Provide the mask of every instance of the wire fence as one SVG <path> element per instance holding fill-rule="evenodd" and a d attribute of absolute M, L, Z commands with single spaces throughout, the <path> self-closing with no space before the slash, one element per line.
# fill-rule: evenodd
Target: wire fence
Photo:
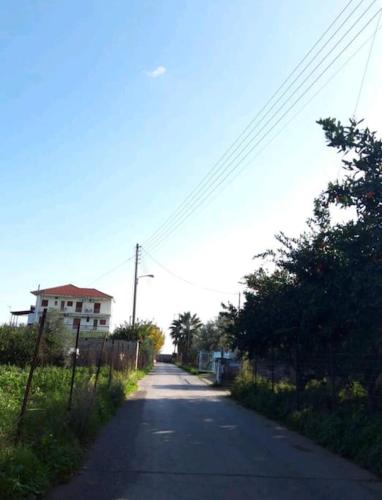
<path fill-rule="evenodd" d="M 41 370 L 49 377 L 54 369 L 61 370 L 61 375 L 64 380 L 60 381 L 60 396 L 62 400 L 62 389 L 67 391 L 67 412 L 72 412 L 73 402 L 84 396 L 91 394 L 83 421 L 86 422 L 96 396 L 97 387 L 102 373 L 104 386 L 107 375 L 107 387 L 111 387 L 114 374 L 120 372 L 130 372 L 137 369 L 142 369 L 152 364 L 149 353 L 140 351 L 139 341 L 116 340 L 109 336 L 108 332 L 103 332 L 101 337 L 93 338 L 86 329 L 84 332 L 82 326 L 78 325 L 76 332 L 72 337 L 72 345 L 64 355 L 63 366 L 47 365 L 43 353 L 44 334 L 47 327 L 46 312 L 40 317 L 38 333 L 23 393 L 21 408 L 16 423 L 15 440 L 16 444 L 20 439 L 22 434 L 24 421 L 28 414 L 44 411 L 41 407 L 41 396 L 46 388 L 42 387 L 45 383 Z M 57 394 L 45 394 L 44 397 L 53 401 Z M 44 407 L 49 407 L 45 400 Z"/>
<path fill-rule="evenodd" d="M 268 356 L 255 358 L 242 364 L 242 371 L 249 373 L 254 385 L 259 387 L 265 384 L 274 393 L 286 391 L 294 395 L 294 406 L 298 408 L 305 406 L 325 406 L 333 408 L 344 404 L 358 406 L 364 406 L 373 411 L 382 411 L 382 355 L 360 355 L 356 353 L 348 353 L 332 351 L 327 352 L 300 352 L 287 355 L 283 353 L 271 352 Z"/>

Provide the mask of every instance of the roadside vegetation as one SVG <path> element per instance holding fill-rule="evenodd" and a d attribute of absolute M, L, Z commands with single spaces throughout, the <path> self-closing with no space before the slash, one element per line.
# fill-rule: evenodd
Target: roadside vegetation
<path fill-rule="evenodd" d="M 182 369 L 193 375 L 198 375 L 203 372 L 201 372 L 196 368 L 194 366 L 182 364 L 180 363 L 176 363 L 177 366 Z"/>
<path fill-rule="evenodd" d="M 17 430 L 21 406 L 37 337 L 38 325 L 12 327 L 8 325 L 0 326 L 0 499 L 37 498 L 44 494 L 49 487 L 68 478 L 81 464 L 86 448 L 95 437 L 98 431 L 113 415 L 129 394 L 137 389 L 137 381 L 152 367 L 154 353 L 162 346 L 163 334 L 151 325 L 145 338 L 140 324 L 138 330 L 142 343 L 142 352 L 140 358 L 140 369 L 136 371 L 123 368 L 117 371 L 109 364 L 97 365 L 92 362 L 85 366 L 77 367 L 71 408 L 68 407 L 72 370 L 74 336 L 64 328 L 59 314 L 49 311 L 38 355 L 38 365 L 34 372 L 27 410 L 21 422 L 19 436 Z M 123 339 L 123 331 L 119 327 L 116 338 Z"/>
<path fill-rule="evenodd" d="M 170 333 L 174 346 L 178 353 L 178 361 L 186 366 L 188 365 L 193 357 L 193 348 L 196 337 L 201 330 L 202 326 L 202 323 L 197 315 L 190 312 L 184 312 L 186 313 L 179 314 L 177 319 L 174 320 L 170 326 Z"/>
<path fill-rule="evenodd" d="M 140 355 L 140 359 L 142 366 L 151 365 L 156 354 L 159 353 L 164 344 L 165 340 L 164 334 L 158 326 L 149 321 L 137 321 L 134 327 L 134 329 L 130 323 L 125 322 L 115 328 L 113 334 L 113 338 L 118 340 L 133 341 L 139 341 Z"/>
<path fill-rule="evenodd" d="M 337 392 L 337 404 L 333 407 L 327 385 L 325 380 L 313 380 L 305 386 L 303 402 L 296 409 L 296 394 L 294 385 L 285 381 L 275 383 L 273 389 L 270 381 L 259 376 L 255 384 L 251 371 L 242 373 L 235 381 L 231 390 L 232 396 L 244 405 L 284 424 L 291 429 L 300 432 L 317 443 L 351 460 L 381 476 L 382 472 L 382 414 L 378 412 L 369 413 L 367 402 L 367 393 L 360 383 L 355 382 Z"/>
<path fill-rule="evenodd" d="M 21 429 L 21 439 L 16 446 L 15 441 L 16 424 L 29 369 L 12 366 L 0 366 L 0 495 L 1 499 L 30 498 L 43 494 L 51 484 L 67 479 L 80 465 L 87 445 L 95 436 L 100 427 L 110 419 L 128 395 L 135 390 L 137 380 L 144 375 L 143 371 L 128 373 L 114 372 L 110 388 L 108 384 L 109 372 L 107 368 L 101 368 L 96 394 L 94 392 L 94 371 L 87 368 L 80 368 L 76 375 L 77 385 L 71 411 L 67 409 L 71 370 L 63 367 L 48 367 L 38 368 L 35 373 L 29 407 Z"/>
<path fill-rule="evenodd" d="M 226 319 L 232 347 L 239 352 L 245 367 L 232 389 L 233 396 L 247 406 L 283 422 L 332 450 L 352 459 L 377 473 L 382 474 L 382 200 L 382 143 L 373 132 L 353 120 L 346 126 L 332 118 L 318 121 L 323 128 L 328 145 L 342 155 L 342 171 L 337 181 L 330 183 L 314 202 L 314 210 L 304 232 L 299 237 L 289 237 L 280 232 L 276 238 L 280 246 L 256 256 L 261 264 L 244 278 L 246 286 L 244 306 L 239 311 L 231 304 L 225 305 L 221 315 Z"/>
<path fill-rule="evenodd" d="M 231 326 L 231 321 L 226 319 L 224 315 L 220 315 L 216 319 L 208 321 L 203 324 L 197 315 L 190 312 L 185 312 L 178 315 L 178 318 L 174 320 L 170 326 L 170 335 L 173 341 L 174 346 L 177 351 L 177 356 L 178 362 L 182 365 L 181 367 L 189 371 L 195 369 L 193 365 L 196 361 L 198 352 L 203 351 L 211 352 L 216 351 L 228 350 L 231 345 L 231 335 L 227 326 Z"/>
<path fill-rule="evenodd" d="M 8 364 L 23 367 L 30 364 L 34 350 L 38 332 L 38 325 L 29 326 L 25 325 L 21 325 L 16 327 L 5 324 L 0 326 L 0 365 Z M 69 350 L 73 344 L 73 334 L 65 328 L 58 312 L 56 311 L 50 311 L 47 317 L 44 329 L 44 334 L 41 341 L 39 352 L 39 363 L 42 365 L 64 365 Z"/>

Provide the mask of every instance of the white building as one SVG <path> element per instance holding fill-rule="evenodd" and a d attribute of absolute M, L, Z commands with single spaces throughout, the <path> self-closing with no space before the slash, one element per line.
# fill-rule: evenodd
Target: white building
<path fill-rule="evenodd" d="M 27 324 L 36 323 L 44 310 L 55 310 L 62 314 L 65 326 L 76 331 L 79 324 L 81 332 L 95 332 L 93 331 L 105 332 L 109 332 L 111 313 L 111 304 L 113 297 L 98 290 L 93 288 L 81 288 L 71 284 L 45 289 L 41 289 L 30 292 L 36 296 L 36 305 L 34 310 L 29 315 Z"/>

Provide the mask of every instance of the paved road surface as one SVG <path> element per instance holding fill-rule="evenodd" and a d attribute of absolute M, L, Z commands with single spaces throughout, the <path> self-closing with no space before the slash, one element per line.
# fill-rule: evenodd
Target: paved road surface
<path fill-rule="evenodd" d="M 70 483 L 58 488 L 49 497 L 53 499 L 100 500 L 106 499 L 151 500 L 234 500 L 238 499 L 317 500 L 357 500 L 382 499 L 382 483 L 365 471 L 313 444 L 308 440 L 240 406 L 228 399 L 224 393 L 208 387 L 197 377 L 184 372 L 172 365 L 158 364 L 153 372 L 141 382 L 139 392 L 123 406 L 117 415 L 105 429 L 91 450 L 85 467 Z"/>

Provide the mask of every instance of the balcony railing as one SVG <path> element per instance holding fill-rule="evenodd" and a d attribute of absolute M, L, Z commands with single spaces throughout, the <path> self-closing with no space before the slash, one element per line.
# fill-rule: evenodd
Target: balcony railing
<path fill-rule="evenodd" d="M 64 317 L 78 316 L 79 317 L 101 318 L 106 318 L 111 316 L 111 313 L 107 313 L 101 312 L 103 313 L 85 312 L 86 311 L 79 312 L 71 311 L 63 312 L 61 311 Z"/>
<path fill-rule="evenodd" d="M 80 311 L 78 311 L 74 308 L 68 307 L 64 307 L 63 309 L 59 307 L 47 307 L 46 309 L 49 311 L 52 310 L 58 311 L 60 313 L 65 317 L 70 316 L 81 316 L 98 317 L 96 318 L 103 317 L 111 317 L 111 312 L 107 312 L 96 311 L 92 308 L 84 308 Z M 41 317 L 43 310 L 46 308 L 41 308 L 38 313 Z"/>

